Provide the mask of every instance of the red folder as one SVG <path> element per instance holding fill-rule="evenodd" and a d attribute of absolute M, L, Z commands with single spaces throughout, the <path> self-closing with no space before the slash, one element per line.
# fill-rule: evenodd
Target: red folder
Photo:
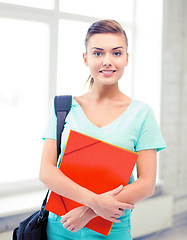
<path fill-rule="evenodd" d="M 138 157 L 137 153 L 124 149 L 102 141 L 71 130 L 68 139 L 66 146 L 59 169 L 67 176 L 75 182 L 84 187 L 98 194 L 100 194 L 111 190 L 119 186 L 120 184 L 127 185 Z M 59 195 L 53 192 L 51 192 L 47 203 L 45 209 L 54 213 L 60 216 L 77 207 L 81 206 L 81 204 Z M 96 217 L 89 222 L 85 227 L 107 236 L 109 233 L 113 223 L 100 217 Z"/>

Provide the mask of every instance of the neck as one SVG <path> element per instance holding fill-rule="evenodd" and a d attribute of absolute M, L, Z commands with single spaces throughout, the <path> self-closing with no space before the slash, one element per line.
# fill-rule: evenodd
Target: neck
<path fill-rule="evenodd" d="M 122 93 L 121 92 L 119 89 L 118 83 L 115 84 L 111 86 L 112 85 L 107 86 L 109 85 L 99 85 L 95 83 L 94 83 L 91 89 L 90 94 L 93 97 L 98 100 L 103 100 L 107 98 L 110 99 L 119 98 L 119 95 L 120 97 Z"/>

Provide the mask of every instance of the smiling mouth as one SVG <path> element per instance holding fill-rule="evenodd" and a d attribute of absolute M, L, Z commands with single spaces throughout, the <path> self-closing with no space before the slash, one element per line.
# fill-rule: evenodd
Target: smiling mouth
<path fill-rule="evenodd" d="M 102 73 L 106 73 L 107 74 L 108 73 L 109 74 L 117 71 L 115 70 L 102 70 L 98 72 Z"/>

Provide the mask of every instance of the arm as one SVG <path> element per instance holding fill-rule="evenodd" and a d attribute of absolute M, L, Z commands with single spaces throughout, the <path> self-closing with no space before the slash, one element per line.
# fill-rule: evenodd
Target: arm
<path fill-rule="evenodd" d="M 65 228 L 69 231 L 76 232 L 82 228 L 92 219 L 97 216 L 93 211 L 91 208 L 84 206 L 80 206 L 82 207 L 78 207 L 70 211 L 66 214 L 61 217 L 61 223 L 62 223 L 64 228 Z"/>
<path fill-rule="evenodd" d="M 39 177 L 42 182 L 50 189 L 55 192 L 61 195 L 70 199 L 75 200 L 80 203 L 86 205 L 84 204 L 90 201 L 90 200 L 94 198 L 94 193 L 91 192 L 84 188 L 83 188 L 64 175 L 57 167 L 57 163 L 56 140 L 50 139 L 46 139 L 44 145 L 42 156 L 40 169 L 40 173 Z"/>
<path fill-rule="evenodd" d="M 92 192 L 82 187 L 74 182 L 63 174 L 56 166 L 57 153 L 56 152 L 56 140 L 50 139 L 46 139 L 44 145 L 42 156 L 40 171 L 40 179 L 48 188 L 57 193 L 65 197 L 80 203 L 92 209 L 97 215 L 101 216 L 106 219 L 113 222 L 117 222 L 116 218 L 116 214 L 118 215 L 122 215 L 122 211 L 118 209 L 131 209 L 135 207 L 131 204 L 128 204 L 119 202 L 115 197 L 117 193 L 119 193 L 122 189 L 122 187 L 119 187 L 105 194 L 101 194 L 99 195 Z"/>
<path fill-rule="evenodd" d="M 147 150 L 139 151 L 139 154 L 137 162 L 137 169 L 138 179 L 134 182 L 124 187 L 122 191 L 118 194 L 116 195 L 116 199 L 119 201 L 134 204 L 141 200 L 142 200 L 154 194 L 155 189 L 156 175 L 156 168 L 157 164 L 156 151 L 155 149 L 150 149 L 152 150 Z"/>
<path fill-rule="evenodd" d="M 139 156 L 137 162 L 137 167 L 138 179 L 134 182 L 124 187 L 122 191 L 121 191 L 116 195 L 116 199 L 121 202 L 132 203 L 134 204 L 141 200 L 150 196 L 154 193 L 155 184 L 156 178 L 156 150 L 145 150 L 139 152 Z M 82 209 L 77 208 L 71 211 L 62 217 L 62 221 L 63 227 L 67 228 L 67 230 L 74 232 L 78 231 L 80 229 L 86 225 L 91 219 L 97 216 L 90 208 L 85 207 Z M 120 220 L 117 221 L 120 222 Z"/>

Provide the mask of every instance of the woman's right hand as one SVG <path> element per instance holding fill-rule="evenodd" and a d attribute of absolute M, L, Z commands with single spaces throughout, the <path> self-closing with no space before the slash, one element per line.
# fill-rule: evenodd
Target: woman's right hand
<path fill-rule="evenodd" d="M 124 214 L 125 209 L 134 209 L 134 205 L 133 204 L 123 203 L 116 200 L 116 195 L 123 190 L 123 185 L 120 185 L 120 186 L 112 190 L 102 194 L 96 194 L 94 198 L 89 205 L 90 209 L 91 207 L 95 213 L 105 219 L 110 220 L 108 221 L 119 223 L 120 221 L 118 218 Z"/>

